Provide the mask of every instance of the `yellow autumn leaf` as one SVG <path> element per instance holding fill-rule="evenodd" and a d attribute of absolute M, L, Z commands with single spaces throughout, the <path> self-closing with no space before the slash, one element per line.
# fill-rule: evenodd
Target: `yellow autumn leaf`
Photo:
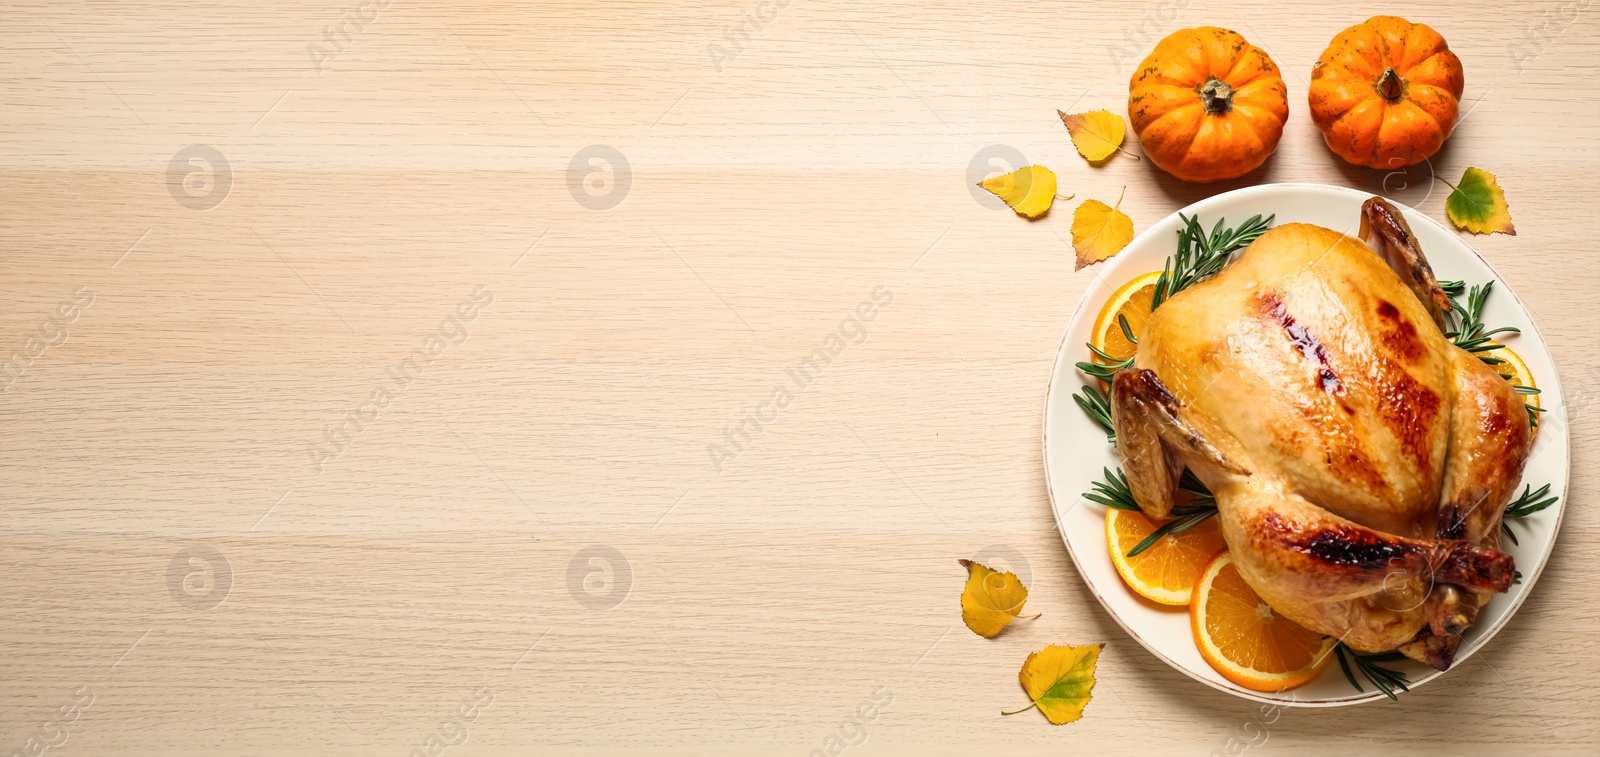
<path fill-rule="evenodd" d="M 1447 215 L 1455 226 L 1475 234 L 1501 233 L 1514 236 L 1516 234 L 1503 192 L 1493 174 L 1474 167 L 1468 167 L 1457 185 L 1452 185 L 1452 191 L 1446 200 Z"/>
<path fill-rule="evenodd" d="M 968 577 L 961 597 L 962 617 L 968 628 L 982 637 L 993 638 L 1014 618 L 1019 614 L 1029 595 L 1026 588 L 1011 571 L 1002 573 L 976 562 L 964 559 L 957 561 L 968 570 Z"/>
<path fill-rule="evenodd" d="M 1075 210 L 1071 229 L 1076 257 L 1076 271 L 1089 265 L 1106 260 L 1120 252 L 1134 237 L 1133 225 L 1130 217 L 1118 210 L 1122 197 L 1120 193 L 1116 206 L 1108 206 L 1097 200 L 1087 200 Z"/>
<path fill-rule="evenodd" d="M 1049 209 L 1056 195 L 1057 183 L 1055 174 L 1049 169 L 1041 165 L 1029 165 L 1007 174 L 991 178 L 979 183 L 980 187 L 998 196 L 1017 213 L 1028 218 L 1036 218 Z"/>
<path fill-rule="evenodd" d="M 1058 110 L 1058 114 L 1067 129 L 1078 152 L 1086 159 L 1092 162 L 1104 161 L 1119 149 L 1126 135 L 1126 123 L 1121 116 L 1106 110 L 1098 110 L 1075 114 L 1067 114 Z M 1130 153 L 1130 157 L 1138 158 Z"/>
<path fill-rule="evenodd" d="M 1097 659 L 1105 644 L 1093 644 L 1080 646 L 1062 646 L 1052 645 L 1029 655 L 1019 672 L 1019 682 L 1032 702 L 1029 706 L 1001 714 L 1011 715 L 1037 707 L 1051 723 L 1058 725 L 1074 722 L 1082 717 L 1084 709 L 1091 699 Z"/>

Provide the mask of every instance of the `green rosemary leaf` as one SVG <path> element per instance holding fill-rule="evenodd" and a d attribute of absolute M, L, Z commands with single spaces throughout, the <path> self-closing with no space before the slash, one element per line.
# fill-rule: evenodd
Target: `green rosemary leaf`
<path fill-rule="evenodd" d="M 1180 478 L 1178 487 L 1191 495 L 1190 504 L 1196 506 L 1215 507 L 1214 496 L 1206 486 L 1196 477 L 1192 471 L 1186 468 Z"/>
<path fill-rule="evenodd" d="M 1127 340 L 1131 343 L 1138 345 L 1137 337 L 1133 334 L 1129 323 L 1125 315 L 1119 312 L 1117 315 L 1117 322 L 1120 329 Z"/>
<path fill-rule="evenodd" d="M 1099 425 L 1104 429 L 1110 443 L 1115 443 L 1115 433 L 1108 398 L 1095 388 L 1089 385 L 1081 387 L 1079 393 L 1073 396 L 1075 403 Z"/>
<path fill-rule="evenodd" d="M 1079 362 L 1074 365 L 1086 374 L 1093 378 L 1110 382 L 1114 376 L 1116 369 L 1123 366 L 1113 365 L 1109 366 L 1101 363 L 1085 362 Z"/>
<path fill-rule="evenodd" d="M 1202 511 L 1172 520 L 1157 529 L 1127 552 L 1126 557 L 1131 558 L 1137 556 L 1165 536 L 1178 534 L 1193 528 L 1208 519 L 1216 515 L 1216 508 L 1206 508 Z"/>
<path fill-rule="evenodd" d="M 1394 691 L 1410 692 L 1408 686 L 1410 682 L 1406 674 L 1379 665 L 1376 663 L 1405 659 L 1397 652 L 1390 652 L 1368 655 L 1363 655 L 1347 647 L 1341 642 L 1337 642 L 1335 648 L 1341 667 L 1347 679 L 1356 690 L 1365 692 L 1352 673 L 1350 665 L 1351 662 L 1373 686 L 1391 700 L 1398 701 Z"/>
<path fill-rule="evenodd" d="M 1335 654 L 1341 668 L 1345 676 L 1351 685 L 1359 692 L 1364 692 L 1363 688 L 1357 681 L 1352 672 L 1349 664 L 1345 657 L 1345 651 L 1342 644 L 1336 642 L 1335 649 Z"/>
<path fill-rule="evenodd" d="M 1103 468 L 1104 481 L 1091 482 L 1092 491 L 1084 494 L 1085 498 L 1106 506 L 1124 510 L 1135 511 L 1139 510 L 1128 485 L 1125 474 L 1119 469 L 1114 473 L 1108 468 Z"/>
<path fill-rule="evenodd" d="M 1112 369 L 1118 369 L 1132 366 L 1134 361 L 1132 357 L 1124 360 L 1120 360 L 1099 349 L 1091 344 L 1086 344 L 1094 354 L 1104 360 L 1111 361 L 1106 367 Z"/>
<path fill-rule="evenodd" d="M 1559 497 L 1548 496 L 1550 485 L 1546 484 L 1534 490 L 1529 483 L 1521 495 L 1515 500 L 1508 504 L 1504 512 L 1502 522 L 1502 532 L 1514 544 L 1520 544 L 1518 539 L 1506 519 L 1526 517 L 1544 510 L 1559 501 Z"/>
<path fill-rule="evenodd" d="M 1550 485 L 1546 484 L 1534 490 L 1529 483 L 1518 498 L 1506 506 L 1505 517 L 1525 517 L 1544 510 L 1559 501 L 1559 497 L 1548 496 Z"/>
<path fill-rule="evenodd" d="M 1173 524 L 1167 535 L 1177 535 L 1192 529 L 1212 517 L 1217 515 L 1217 509 L 1212 507 L 1190 514 Z"/>

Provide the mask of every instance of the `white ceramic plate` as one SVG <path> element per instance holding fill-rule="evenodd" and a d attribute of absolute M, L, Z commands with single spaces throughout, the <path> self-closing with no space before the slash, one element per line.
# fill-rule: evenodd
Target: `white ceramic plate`
<path fill-rule="evenodd" d="M 1047 391 L 1044 421 L 1044 454 L 1047 485 L 1058 526 L 1079 573 L 1113 618 L 1136 640 L 1157 657 L 1205 685 L 1242 697 L 1262 702 L 1302 706 L 1341 706 L 1385 698 L 1356 672 L 1366 693 L 1354 691 L 1334 662 L 1313 682 L 1279 694 L 1254 692 L 1227 681 L 1203 660 L 1192 641 L 1187 608 L 1169 608 L 1142 599 L 1125 585 L 1109 560 L 1104 535 L 1104 507 L 1082 497 L 1105 467 L 1118 468 L 1118 460 L 1103 431 L 1071 399 L 1088 378 L 1073 365 L 1090 357 L 1085 346 L 1098 311 L 1117 288 L 1140 274 L 1160 269 L 1175 249 L 1180 220 L 1175 213 L 1142 232 L 1102 269 L 1071 317 L 1058 351 Z M 1491 599 L 1467 634 L 1454 664 L 1459 666 L 1490 640 L 1507 622 L 1534 586 L 1551 552 L 1566 502 L 1569 440 L 1562 395 L 1553 362 L 1523 303 L 1458 233 L 1403 205 L 1403 212 L 1439 279 L 1479 284 L 1492 279 L 1497 283 L 1485 309 L 1484 322 L 1491 327 L 1516 326 L 1522 332 L 1505 340 L 1528 364 L 1540 389 L 1545 412 L 1523 480 L 1535 487 L 1548 483 L 1562 501 L 1543 512 L 1511 522 L 1521 544 L 1507 544 L 1523 581 Z M 1356 235 L 1361 204 L 1370 194 L 1346 188 L 1309 184 L 1273 184 L 1230 191 L 1185 207 L 1183 213 L 1196 216 L 1208 231 L 1220 216 L 1233 226 L 1256 214 L 1276 214 L 1275 223 L 1306 222 Z M 1406 672 L 1415 688 L 1442 674 L 1424 665 L 1404 660 L 1383 665 Z"/>

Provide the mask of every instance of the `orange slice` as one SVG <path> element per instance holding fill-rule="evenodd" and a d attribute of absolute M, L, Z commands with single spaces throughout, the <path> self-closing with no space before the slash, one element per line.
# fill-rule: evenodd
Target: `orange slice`
<path fill-rule="evenodd" d="M 1222 552 L 1204 568 L 1194 588 L 1190 608 L 1191 630 L 1202 657 L 1226 679 L 1254 691 L 1277 692 L 1303 684 L 1315 678 L 1331 661 L 1336 640 L 1306 629 L 1285 618 L 1269 607 L 1241 577 L 1228 552 Z"/>
<path fill-rule="evenodd" d="M 1509 348 L 1495 343 L 1490 344 L 1496 344 L 1496 349 L 1480 354 L 1499 359 L 1503 362 L 1492 366 L 1504 377 L 1512 383 L 1533 388 L 1537 387 L 1531 371 L 1519 355 Z M 1537 405 L 1538 395 L 1528 395 L 1530 403 Z"/>
<path fill-rule="evenodd" d="M 1180 606 L 1188 604 L 1196 581 L 1207 563 L 1219 552 L 1226 549 L 1214 517 L 1176 536 L 1165 536 L 1135 557 L 1128 558 L 1126 554 L 1163 524 L 1135 511 L 1107 508 L 1106 523 L 1107 544 L 1113 564 L 1126 583 L 1137 593 L 1157 603 Z"/>
<path fill-rule="evenodd" d="M 1116 318 L 1119 314 L 1125 317 L 1132 332 L 1137 338 L 1150 317 L 1156 284 L 1161 272 L 1152 272 L 1137 277 L 1117 290 L 1102 308 L 1096 319 L 1091 335 L 1091 345 L 1119 361 L 1133 357 L 1137 344 L 1127 339 Z M 1094 355 L 1095 362 L 1106 363 L 1104 359 Z"/>

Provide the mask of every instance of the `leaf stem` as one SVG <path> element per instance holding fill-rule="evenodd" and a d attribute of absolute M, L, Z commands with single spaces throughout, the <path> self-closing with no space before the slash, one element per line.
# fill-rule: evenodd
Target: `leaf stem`
<path fill-rule="evenodd" d="M 1039 702 L 1036 701 L 1023 708 L 1011 711 L 1002 711 L 1001 715 L 1005 716 L 1017 714 L 1037 707 L 1038 703 Z"/>

